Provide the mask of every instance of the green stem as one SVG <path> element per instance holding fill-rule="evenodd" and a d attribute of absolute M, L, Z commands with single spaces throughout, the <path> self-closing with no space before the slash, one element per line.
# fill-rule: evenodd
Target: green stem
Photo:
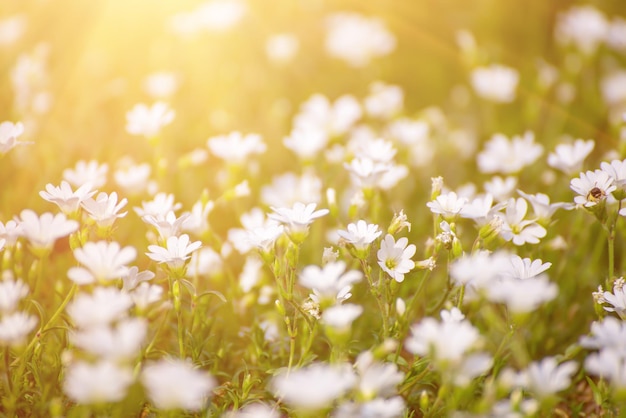
<path fill-rule="evenodd" d="M 75 282 L 70 289 L 70 290 L 61 304 L 57 309 L 48 322 L 43 326 L 40 329 L 27 346 L 24 350 L 21 356 L 20 356 L 12 363 L 12 367 L 21 362 L 25 363 L 26 358 L 28 354 L 32 349 L 36 343 L 40 340 L 42 334 L 50 329 L 52 325 L 58 318 L 63 312 L 66 306 L 72 298 L 75 293 L 78 286 Z"/>

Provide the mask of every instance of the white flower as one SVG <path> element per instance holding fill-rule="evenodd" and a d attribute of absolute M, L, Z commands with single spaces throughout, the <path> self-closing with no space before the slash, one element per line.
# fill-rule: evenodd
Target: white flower
<path fill-rule="evenodd" d="M 317 131 L 322 132 L 327 136 L 326 141 L 331 137 L 342 135 L 348 132 L 362 115 L 361 107 L 357 99 L 350 95 L 344 95 L 340 97 L 332 104 L 328 98 L 320 94 L 315 94 L 301 105 L 299 113 L 293 119 L 294 131 L 304 132 L 311 131 Z M 319 140 L 323 140 L 320 136 Z"/>
<path fill-rule="evenodd" d="M 126 116 L 127 122 L 126 127 L 126 131 L 133 135 L 141 135 L 149 139 L 157 136 L 163 127 L 171 123 L 175 116 L 175 111 L 171 109 L 167 103 L 159 101 L 149 107 L 144 104 L 136 104 L 131 111 L 127 112 Z"/>
<path fill-rule="evenodd" d="M 211 277 L 218 274 L 222 271 L 222 259 L 220 255 L 210 247 L 205 247 L 193 253 L 188 265 L 186 276 L 189 278 L 204 276 L 202 277 Z"/>
<path fill-rule="evenodd" d="M 123 287 L 121 288 L 125 291 L 129 291 L 133 289 L 143 282 L 151 280 L 155 277 L 154 273 L 148 270 L 140 272 L 139 271 L 138 267 L 134 266 L 126 270 L 125 274 L 122 277 Z"/>
<path fill-rule="evenodd" d="M 72 343 L 77 347 L 100 358 L 114 361 L 123 360 L 130 360 L 137 356 L 140 351 L 145 339 L 147 333 L 148 325 L 147 321 L 142 318 L 131 318 L 122 320 L 115 326 L 107 325 L 92 327 L 79 331 L 71 335 Z"/>
<path fill-rule="evenodd" d="M 467 199 L 462 197 L 458 197 L 455 192 L 448 192 L 450 193 L 438 195 L 434 201 L 426 202 L 426 206 L 430 208 L 431 212 L 436 214 L 440 214 L 446 218 L 451 218 L 456 217 L 460 213 L 467 202 Z"/>
<path fill-rule="evenodd" d="M 134 247 L 128 246 L 123 248 L 116 242 L 98 241 L 100 242 L 88 242 L 81 248 L 74 249 L 74 257 L 85 267 L 73 267 L 68 270 L 68 277 L 77 284 L 89 284 L 97 282 L 103 282 L 120 278 L 126 274 L 128 269 L 127 264 L 133 261 L 136 257 L 137 253 Z"/>
<path fill-rule="evenodd" d="M 613 289 L 613 293 L 607 291 L 602 294 L 603 303 L 608 304 L 612 306 L 604 306 L 604 310 L 611 312 L 616 312 L 622 319 L 626 319 L 626 287 L 617 285 L 618 281 L 616 281 L 616 284 Z"/>
<path fill-rule="evenodd" d="M 120 366 L 108 360 L 104 360 L 93 364 L 81 361 L 72 364 L 66 369 L 63 385 L 64 392 L 75 402 L 83 404 L 99 404 L 107 402 L 116 402 L 122 400 L 126 395 L 128 388 L 133 381 L 133 374 L 132 369 Z"/>
<path fill-rule="evenodd" d="M 22 14 L 16 14 L 16 15 L 5 17 L 0 21 L 0 46 L 8 46 L 13 44 L 21 38 L 25 32 L 28 22 L 26 16 Z"/>
<path fill-rule="evenodd" d="M 313 160 L 321 150 L 326 148 L 329 138 L 327 133 L 320 129 L 300 129 L 296 128 L 291 131 L 290 135 L 283 139 L 283 145 L 287 148 L 295 153 L 300 159 L 307 160 Z"/>
<path fill-rule="evenodd" d="M 466 299 L 472 299 L 477 292 L 479 294 L 484 292 L 497 281 L 501 279 L 503 273 L 511 270 L 510 255 L 504 251 L 500 251 L 492 253 L 485 251 L 479 251 L 468 255 L 464 255 L 452 263 L 450 267 L 450 275 L 453 281 L 457 286 L 466 286 Z"/>
<path fill-rule="evenodd" d="M 132 301 L 129 295 L 120 291 L 113 287 L 97 287 L 93 290 L 93 294 L 81 293 L 77 295 L 71 303 L 67 306 L 66 310 L 76 327 L 82 329 L 86 329 L 97 326 L 107 325 L 117 320 L 127 316 L 128 310 L 132 305 Z"/>
<path fill-rule="evenodd" d="M 201 247 L 202 243 L 198 241 L 191 243 L 188 234 L 184 234 L 179 237 L 175 236 L 170 236 L 167 240 L 165 248 L 157 245 L 151 245 L 147 248 L 152 252 L 146 253 L 149 258 L 159 263 L 167 263 L 170 268 L 174 270 L 182 268 L 185 264 L 187 260 L 191 258 L 191 253 Z"/>
<path fill-rule="evenodd" d="M 79 223 L 73 220 L 68 220 L 63 213 L 53 215 L 47 212 L 39 216 L 30 209 L 24 209 L 20 214 L 20 219 L 19 221 L 23 236 L 28 239 L 34 250 L 39 251 L 39 250 L 46 251 L 52 249 L 55 241 L 59 238 L 64 237 L 76 231 L 79 227 Z"/>
<path fill-rule="evenodd" d="M 462 218 L 467 218 L 472 219 L 480 226 L 487 224 L 499 210 L 506 206 L 506 203 L 499 203 L 493 206 L 494 198 L 492 194 L 488 193 L 484 195 L 475 197 L 473 200 L 464 204 L 459 213 Z"/>
<path fill-rule="evenodd" d="M 78 209 L 81 203 L 95 194 L 97 190 L 92 190 L 92 185 L 89 183 L 85 183 L 74 192 L 67 181 L 62 181 L 60 186 L 56 187 L 51 184 L 46 184 L 46 191 L 40 191 L 39 194 L 44 200 L 57 204 L 61 211 L 67 215 L 75 213 Z"/>
<path fill-rule="evenodd" d="M 13 313 L 3 315 L 0 321 L 0 345 L 7 345 L 13 347 L 15 347 L 23 345 L 27 336 L 35 327 L 38 321 L 36 317 L 23 312 L 15 312 Z"/>
<path fill-rule="evenodd" d="M 327 33 L 325 45 L 328 53 L 332 56 L 343 60 L 354 67 L 364 67 L 374 58 L 390 54 L 395 48 L 397 39 L 385 27 L 382 21 L 376 18 L 369 18 L 356 13 L 335 13 L 326 19 Z"/>
<path fill-rule="evenodd" d="M 275 212 L 268 215 L 268 218 L 285 225 L 289 234 L 293 237 L 294 235 L 307 233 L 310 224 L 312 224 L 314 220 L 323 216 L 329 213 L 329 209 L 323 209 L 315 210 L 316 206 L 316 203 L 305 204 L 300 202 L 295 202 L 292 208 L 282 207 L 283 208 L 270 207 Z"/>
<path fill-rule="evenodd" d="M 589 140 L 585 141 L 581 139 L 577 139 L 573 144 L 564 143 L 557 145 L 554 152 L 548 155 L 548 165 L 561 171 L 567 175 L 571 175 L 580 170 L 584 161 L 594 148 L 595 144 L 594 140 Z"/>
<path fill-rule="evenodd" d="M 4 313 L 9 313 L 14 312 L 17 307 L 20 300 L 27 296 L 29 291 L 28 287 L 21 279 L 15 280 L 11 277 L 10 277 L 0 282 L 0 311 Z"/>
<path fill-rule="evenodd" d="M 626 193 L 626 160 L 614 160 L 610 163 L 604 162 L 601 163 L 601 169 L 606 172 L 614 180 L 614 184 L 617 188 L 616 192 L 620 192 L 621 196 L 620 197 L 624 196 Z"/>
<path fill-rule="evenodd" d="M 109 196 L 107 193 L 102 192 L 97 195 L 96 199 L 89 198 L 81 202 L 81 206 L 98 225 L 103 228 L 107 228 L 112 226 L 116 219 L 127 216 L 127 211 L 119 213 L 119 212 L 128 202 L 126 198 L 121 199 L 118 204 L 118 197 L 116 192 L 112 192 Z"/>
<path fill-rule="evenodd" d="M 324 304 L 329 303 L 334 304 L 336 300 L 343 301 L 351 296 L 350 291 L 353 284 L 362 280 L 363 275 L 360 271 L 354 270 L 346 271 L 346 263 L 341 261 L 327 263 L 322 267 L 312 265 L 305 267 L 299 275 L 299 284 L 314 291 L 318 302 Z"/>
<path fill-rule="evenodd" d="M 0 123 L 0 156 L 7 153 L 18 144 L 17 138 L 22 135 L 24 131 L 24 127 L 21 122 L 15 123 L 15 124 L 7 121 Z"/>
<path fill-rule="evenodd" d="M 395 280 L 400 283 L 404 281 L 404 275 L 413 269 L 416 264 L 410 259 L 416 253 L 416 246 L 412 244 L 408 245 L 408 240 L 405 236 L 396 241 L 392 235 L 387 234 L 381 243 L 381 246 L 377 253 L 378 261 L 379 266 Z"/>
<path fill-rule="evenodd" d="M 510 258 L 511 265 L 510 274 L 512 278 L 523 280 L 535 277 L 544 272 L 553 264 L 549 262 L 543 263 L 541 259 L 532 260 L 529 258 L 522 259 L 519 255 L 512 255 Z"/>
<path fill-rule="evenodd" d="M 199 411 L 204 407 L 211 394 L 212 389 L 216 386 L 216 381 L 210 374 L 194 368 L 189 362 L 175 359 L 164 359 L 147 365 L 141 373 L 141 380 L 150 399 L 156 407 L 162 410 L 171 410 L 180 408 L 189 411 Z"/>
<path fill-rule="evenodd" d="M 106 184 L 108 168 L 108 163 L 101 164 L 94 160 L 87 162 L 83 160 L 79 160 L 76 164 L 74 169 L 65 169 L 63 172 L 63 178 L 75 187 L 80 187 L 87 183 L 91 183 L 94 189 L 98 189 Z"/>
<path fill-rule="evenodd" d="M 500 213 L 496 214 L 503 222 L 500 234 L 506 241 L 513 241 L 514 244 L 520 246 L 526 243 L 535 244 L 539 243 L 540 238 L 546 237 L 546 229 L 532 220 L 524 220 L 528 207 L 527 201 L 522 198 L 515 199 L 511 198 L 508 203 L 505 214 Z"/>
<path fill-rule="evenodd" d="M 275 223 L 271 223 L 266 226 L 252 229 L 253 230 L 246 231 L 245 241 L 247 248 L 256 248 L 264 253 L 269 253 L 273 247 L 276 241 L 284 232 L 284 226 Z"/>
<path fill-rule="evenodd" d="M 362 314 L 364 308 L 360 305 L 352 304 L 347 304 L 343 305 L 336 305 L 328 308 L 323 311 L 321 318 L 324 324 L 335 329 L 339 332 L 349 332 L 353 322 Z"/>
<path fill-rule="evenodd" d="M 170 237 L 179 235 L 183 228 L 184 224 L 191 215 L 189 212 L 183 214 L 178 218 L 173 211 L 169 211 L 164 216 L 160 215 L 154 215 L 148 214 L 142 217 L 142 220 L 146 223 L 152 225 L 157 231 L 161 240 L 166 240 Z"/>
<path fill-rule="evenodd" d="M 508 174 L 520 172 L 523 168 L 532 164 L 540 157 L 543 152 L 543 147 L 539 144 L 535 143 L 533 133 L 529 131 L 522 136 L 514 136 L 509 140 L 504 134 L 495 134 L 485 145 L 485 149 L 477 155 L 477 160 L 480 171 L 484 173 L 499 173 Z"/>
<path fill-rule="evenodd" d="M 579 195 L 574 198 L 574 202 L 578 205 L 586 207 L 590 207 L 605 199 L 611 193 L 616 189 L 613 178 L 607 173 L 601 170 L 581 172 L 578 178 L 571 179 L 570 188 Z"/>
<path fill-rule="evenodd" d="M 532 205 L 535 216 L 540 220 L 549 221 L 557 209 L 572 209 L 572 205 L 570 203 L 560 202 L 551 204 L 549 196 L 539 193 L 533 195 L 525 193 L 520 190 L 518 190 L 519 195 L 529 201 Z"/>
<path fill-rule="evenodd" d="M 334 400 L 339 398 L 349 390 L 357 383 L 357 379 L 350 365 L 346 364 L 338 365 L 331 365 L 323 363 L 313 363 L 307 367 L 276 375 L 271 381 L 270 386 L 274 395 L 295 409 L 310 411 L 322 409 L 330 405 Z"/>
<path fill-rule="evenodd" d="M 514 69 L 503 65 L 493 64 L 487 67 L 479 67 L 473 70 L 471 76 L 471 83 L 473 88 L 477 95 L 484 99 L 498 103 L 510 103 L 515 99 L 517 86 L 519 81 L 519 73 Z"/>
<path fill-rule="evenodd" d="M 364 220 L 360 220 L 355 223 L 348 224 L 347 231 L 342 230 L 338 230 L 337 233 L 345 242 L 351 244 L 358 251 L 366 250 L 372 242 L 376 240 L 383 232 L 378 229 L 378 225 L 374 224 L 369 224 Z"/>
<path fill-rule="evenodd" d="M 568 10 L 558 14 L 555 30 L 555 36 L 558 41 L 563 44 L 573 44 L 582 52 L 589 55 L 594 53 L 598 47 L 606 38 L 609 28 L 609 23 L 602 12 L 590 5 L 572 7 Z"/>
<path fill-rule="evenodd" d="M 370 139 L 360 140 L 356 143 L 354 152 L 357 157 L 369 159 L 378 163 L 393 163 L 393 159 L 397 152 L 392 142 L 381 138 L 372 138 Z"/>
<path fill-rule="evenodd" d="M 261 154 L 265 152 L 267 148 L 259 134 L 250 134 L 244 135 L 239 132 L 233 132 L 227 135 L 217 136 L 208 139 L 207 146 L 213 154 L 230 164 L 237 165 L 241 165 L 245 163 L 252 154 Z"/>

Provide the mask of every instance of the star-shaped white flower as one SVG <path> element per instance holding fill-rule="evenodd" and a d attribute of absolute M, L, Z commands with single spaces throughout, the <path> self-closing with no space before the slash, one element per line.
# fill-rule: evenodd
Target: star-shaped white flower
<path fill-rule="evenodd" d="M 181 269 L 185 264 L 187 260 L 191 258 L 191 253 L 201 247 L 202 243 L 198 241 L 191 243 L 188 234 L 184 234 L 179 237 L 175 236 L 171 236 L 167 239 L 166 248 L 156 245 L 151 245 L 147 248 L 152 252 L 146 253 L 147 256 L 158 263 L 166 263 L 173 270 Z"/>

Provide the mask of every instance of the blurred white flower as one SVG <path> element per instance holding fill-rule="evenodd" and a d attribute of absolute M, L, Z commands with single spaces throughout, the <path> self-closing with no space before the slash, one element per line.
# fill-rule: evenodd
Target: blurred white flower
<path fill-rule="evenodd" d="M 433 318 L 427 317 L 411 327 L 411 334 L 405 342 L 405 348 L 411 353 L 422 356 L 429 356 L 439 368 L 443 370 L 447 368 L 453 368 L 459 365 L 468 352 L 477 347 L 480 343 L 482 339 L 478 331 L 468 320 L 454 321 L 446 321 L 440 322 Z"/>
<path fill-rule="evenodd" d="M 385 397 L 395 395 L 397 391 L 396 387 L 404 380 L 404 373 L 398 370 L 398 366 L 393 363 L 384 363 L 375 360 L 372 351 L 364 351 L 356 358 L 355 367 L 359 377 L 359 381 L 357 385 L 360 396 L 366 400 L 370 400 L 380 396 Z"/>
<path fill-rule="evenodd" d="M 154 99 L 164 99 L 170 97 L 177 91 L 179 84 L 179 77 L 174 72 L 161 71 L 163 72 L 156 72 L 149 75 L 143 80 L 143 90 Z"/>
<path fill-rule="evenodd" d="M 33 250 L 38 253 L 47 251 L 51 249 L 58 238 L 64 237 L 76 231 L 79 227 L 79 222 L 72 220 L 68 220 L 65 214 L 61 213 L 54 215 L 48 212 L 44 213 L 40 216 L 30 209 L 24 209 L 20 214 L 19 224 L 23 235 L 30 243 Z"/>
<path fill-rule="evenodd" d="M 357 377 L 349 364 L 336 364 L 314 363 L 304 368 L 292 370 L 288 373 L 284 372 L 275 376 L 270 383 L 270 387 L 275 396 L 296 410 L 301 410 L 310 412 L 323 409 L 330 405 L 335 400 L 341 397 L 357 383 Z"/>
<path fill-rule="evenodd" d="M 494 200 L 493 195 L 489 193 L 476 197 L 472 200 L 465 203 L 459 213 L 459 217 L 472 219 L 480 226 L 485 225 L 491 221 L 495 214 L 497 212 L 501 209 L 506 206 L 506 203 L 499 203 L 493 206 Z"/>
<path fill-rule="evenodd" d="M 140 272 L 139 271 L 138 267 L 134 266 L 129 268 L 128 268 L 121 278 L 123 283 L 122 290 L 127 292 L 137 287 L 140 283 L 151 280 L 156 276 L 152 271 L 147 270 Z"/>
<path fill-rule="evenodd" d="M 0 221 L 0 238 L 4 239 L 6 247 L 10 247 L 14 246 L 18 238 L 23 235 L 22 230 L 21 224 L 15 220 L 8 220 L 5 225 Z"/>
<path fill-rule="evenodd" d="M 20 122 L 14 123 L 7 121 L 0 123 L 0 156 L 9 152 L 13 148 L 21 143 L 17 139 L 23 134 L 24 130 L 24 125 Z"/>
<path fill-rule="evenodd" d="M 0 46 L 7 46 L 13 44 L 19 40 L 23 35 L 26 29 L 27 23 L 27 18 L 23 15 L 19 14 L 7 17 L 0 20 Z"/>
<path fill-rule="evenodd" d="M 578 364 L 574 361 L 568 361 L 558 364 L 554 357 L 545 357 L 540 361 L 531 363 L 524 372 L 526 387 L 538 397 L 541 399 L 567 389 L 571 384 L 572 377 L 578 368 Z"/>
<path fill-rule="evenodd" d="M 515 100 L 517 87 L 519 80 L 519 74 L 517 70 L 503 65 L 495 64 L 485 67 L 479 67 L 474 69 L 471 74 L 471 83 L 474 90 L 478 96 L 486 100 L 498 103 L 509 103 Z"/>
<path fill-rule="evenodd" d="M 412 270 L 415 266 L 415 262 L 411 259 L 416 251 L 416 246 L 413 244 L 408 245 L 408 239 L 405 237 L 399 238 L 396 242 L 392 235 L 387 234 L 381 242 L 381 246 L 377 253 L 378 263 L 380 267 L 396 281 L 400 283 L 404 281 L 404 275 Z"/>
<path fill-rule="evenodd" d="M 163 292 L 163 288 L 158 285 L 152 285 L 146 282 L 142 282 L 129 293 L 133 303 L 140 311 L 144 310 L 150 305 L 154 303 L 158 302 L 162 300 Z"/>
<path fill-rule="evenodd" d="M 299 41 L 297 37 L 289 33 L 279 33 L 271 36 L 266 40 L 265 47 L 265 51 L 268 58 L 272 61 L 279 64 L 290 62 L 298 52 L 299 46 Z"/>
<path fill-rule="evenodd" d="M 601 43 L 605 40 L 609 29 L 609 23 L 603 13 L 591 5 L 585 5 L 583 6 L 575 6 L 564 12 L 559 13 L 555 28 L 555 36 L 557 41 L 565 45 L 572 44 L 585 54 L 593 54 Z"/>
<path fill-rule="evenodd" d="M 587 140 L 577 139 L 573 144 L 563 143 L 557 145 L 554 152 L 548 155 L 548 165 L 561 171 L 567 175 L 571 175 L 581 170 L 584 161 L 594 148 L 595 144 L 594 140 Z"/>
<path fill-rule="evenodd" d="M 20 300 L 27 296 L 29 292 L 28 286 L 20 279 L 14 280 L 11 276 L 0 281 L 0 311 L 5 314 L 13 312 L 17 309 Z M 0 250 L 2 249 L 2 245 L 0 245 Z"/>
<path fill-rule="evenodd" d="M 75 249 L 73 253 L 76 259 L 83 267 L 71 267 L 68 271 L 68 277 L 75 283 L 82 285 L 84 284 L 101 283 L 120 278 L 126 274 L 128 270 L 127 264 L 135 260 L 137 253 L 136 248 L 129 246 L 123 248 L 116 242 L 98 241 L 98 242 L 86 242 L 83 247 Z"/>
<path fill-rule="evenodd" d="M 354 158 L 349 164 L 344 162 L 344 166 L 349 173 L 353 184 L 358 187 L 363 189 L 367 189 L 379 187 L 384 175 L 392 170 L 393 164 L 373 161 L 369 158 Z"/>
<path fill-rule="evenodd" d="M 350 292 L 353 284 L 362 280 L 363 274 L 357 270 L 350 270 L 346 271 L 346 263 L 341 260 L 336 262 L 330 262 L 321 267 L 314 265 L 304 267 L 298 277 L 300 285 L 313 290 L 314 294 L 312 298 L 318 303 L 325 306 L 329 305 L 333 305 L 337 302 L 341 302 L 347 299 L 351 296 Z"/>
<path fill-rule="evenodd" d="M 267 147 L 262 138 L 259 134 L 248 134 L 244 135 L 236 131 L 227 135 L 223 135 L 212 137 L 207 140 L 207 146 L 213 154 L 230 164 L 237 165 L 241 165 L 245 164 L 252 154 L 261 154 L 265 152 Z"/>
<path fill-rule="evenodd" d="M 194 233 L 198 236 L 202 236 L 208 232 L 210 228 L 208 220 L 208 217 L 215 205 L 213 201 L 209 200 L 207 201 L 197 201 L 193 206 L 189 214 L 191 215 L 183 222 L 182 229 L 185 231 Z"/>
<path fill-rule="evenodd" d="M 510 174 L 520 172 L 523 168 L 532 164 L 540 157 L 543 152 L 543 146 L 535 142 L 534 134 L 529 131 L 522 136 L 514 136 L 509 140 L 504 134 L 495 134 L 485 145 L 485 149 L 478 154 L 477 159 L 478 166 L 481 172 L 486 173 L 497 173 Z"/>
<path fill-rule="evenodd" d="M 158 218 L 165 218 L 169 212 L 175 211 L 181 208 L 182 204 L 174 202 L 175 198 L 173 194 L 159 193 L 150 201 L 142 201 L 142 206 L 134 208 L 135 212 L 142 218 L 149 215 Z"/>
<path fill-rule="evenodd" d="M 239 23 L 247 13 L 248 9 L 247 4 L 241 0 L 209 0 L 201 3 L 194 9 L 188 12 L 181 12 L 173 16 L 170 23 L 172 30 L 180 36 L 187 36 L 194 35 L 203 31 L 214 32 L 222 32 L 230 29 Z"/>
<path fill-rule="evenodd" d="M 132 369 L 118 365 L 111 361 L 103 360 L 93 364 L 83 361 L 78 361 L 72 364 L 66 369 L 64 378 L 63 387 L 64 391 L 70 399 L 81 404 L 101 404 L 107 402 L 117 402 L 122 400 L 126 396 L 127 390 L 134 380 Z"/>
<path fill-rule="evenodd" d="M 515 279 L 513 278 L 495 281 L 491 285 L 487 290 L 487 297 L 491 301 L 505 304 L 510 312 L 515 313 L 525 313 L 534 311 L 541 305 L 554 299 L 559 294 L 558 286 L 554 283 L 550 282 L 546 275 L 538 275 L 538 276 L 522 279 Z"/>
<path fill-rule="evenodd" d="M 80 329 L 87 329 L 94 327 L 107 325 L 122 318 L 126 317 L 129 309 L 132 305 L 132 301 L 129 295 L 113 287 L 96 287 L 91 294 L 85 293 L 81 293 L 76 296 L 72 302 L 67 306 L 66 311 L 72 320 L 75 326 Z"/>
<path fill-rule="evenodd" d="M 607 45 L 617 51 L 621 51 L 622 52 L 626 51 L 626 19 L 619 16 L 614 16 L 611 21 L 608 32 L 606 37 L 606 41 Z"/>
<path fill-rule="evenodd" d="M 7 346 L 16 347 L 24 345 L 27 336 L 36 326 L 38 322 L 37 317 L 30 315 L 25 312 L 15 312 L 13 313 L 3 315 L 0 321 L 0 346 Z"/>
<path fill-rule="evenodd" d="M 261 191 L 261 198 L 262 202 L 269 206 L 280 207 L 289 207 L 298 202 L 307 203 L 320 203 L 321 199 L 321 194 L 322 182 L 318 175 L 310 171 L 305 171 L 301 176 L 288 172 L 273 178 L 271 184 L 262 186 Z"/>
<path fill-rule="evenodd" d="M 87 183 L 90 183 L 94 189 L 98 189 L 106 184 L 108 169 L 108 164 L 105 163 L 101 164 L 96 160 L 92 160 L 88 162 L 81 160 L 78 161 L 73 169 L 65 169 L 63 172 L 63 178 L 75 187 L 80 187 Z"/>
<path fill-rule="evenodd" d="M 151 172 L 151 166 L 147 163 L 136 165 L 130 164 L 115 171 L 114 176 L 116 184 L 124 189 L 128 194 L 139 194 L 147 189 Z"/>
<path fill-rule="evenodd" d="M 127 122 L 126 127 L 126 131 L 133 135 L 140 135 L 150 139 L 158 136 L 162 128 L 172 122 L 175 116 L 175 111 L 171 109 L 167 103 L 159 101 L 149 107 L 143 103 L 135 105 L 126 115 Z"/>
<path fill-rule="evenodd" d="M 508 176 L 505 178 L 498 176 L 494 176 L 489 180 L 484 183 L 483 186 L 486 192 L 492 195 L 497 202 L 504 202 L 508 201 L 511 197 L 517 186 L 518 179 L 514 176 Z"/>
<path fill-rule="evenodd" d="M 240 409 L 236 411 L 227 412 L 226 414 L 222 415 L 222 418 L 281 418 L 281 415 L 278 410 L 278 406 L 273 406 L 260 402 L 253 402 L 255 403 L 250 403 Z"/>
<path fill-rule="evenodd" d="M 143 318 L 128 318 L 120 321 L 115 325 L 105 325 L 92 327 L 82 330 L 70 334 L 71 341 L 77 347 L 91 354 L 96 355 L 99 359 L 115 361 L 131 360 L 136 357 L 139 353 L 146 337 L 148 328 L 147 320 Z"/>
<path fill-rule="evenodd" d="M 612 386 L 622 389 L 626 388 L 626 358 L 623 352 L 619 352 L 610 348 L 606 348 L 596 353 L 589 354 L 585 360 L 584 365 L 585 369 L 590 373 L 598 376 L 609 381 Z"/>
<path fill-rule="evenodd" d="M 370 116 L 383 119 L 390 119 L 401 112 L 403 108 L 404 97 L 404 93 L 401 87 L 396 85 L 391 85 L 381 82 L 374 82 L 370 87 L 369 95 L 364 100 L 364 106 L 367 113 Z"/>
<path fill-rule="evenodd" d="M 195 277 L 211 277 L 221 272 L 223 268 L 223 263 L 220 254 L 209 247 L 204 247 L 193 253 L 189 262 L 186 274 L 186 276 L 190 278 Z"/>
<path fill-rule="evenodd" d="M 580 339 L 581 346 L 592 349 L 606 349 L 613 350 L 621 356 L 626 358 L 626 322 L 610 315 L 599 321 L 594 321 L 591 325 L 591 336 L 582 336 Z"/>
<path fill-rule="evenodd" d="M 331 15 L 326 18 L 327 34 L 325 44 L 327 53 L 332 56 L 343 60 L 353 67 L 363 67 L 369 64 L 372 59 L 390 54 L 396 48 L 396 40 L 393 34 L 387 29 L 382 21 L 376 18 L 371 18 L 355 13 L 344 12 Z"/>
<path fill-rule="evenodd" d="M 363 313 L 363 308 L 361 305 L 351 304 L 346 304 L 342 305 L 337 305 L 324 309 L 321 318 L 322 322 L 327 326 L 334 329 L 340 333 L 349 333 L 352 323 Z"/>
<path fill-rule="evenodd" d="M 337 407 L 330 417 L 337 418 L 400 418 L 404 416 L 407 411 L 404 399 L 400 396 L 396 396 L 388 399 L 382 398 L 377 398 L 363 402 L 344 402 Z"/>
<path fill-rule="evenodd" d="M 198 411 L 204 408 L 211 394 L 212 389 L 216 386 L 217 382 L 210 374 L 194 368 L 192 364 L 186 361 L 175 359 L 164 359 L 146 365 L 141 375 L 141 380 L 147 392 L 149 398 L 158 409 L 165 410 L 182 409 L 188 411 Z"/>

